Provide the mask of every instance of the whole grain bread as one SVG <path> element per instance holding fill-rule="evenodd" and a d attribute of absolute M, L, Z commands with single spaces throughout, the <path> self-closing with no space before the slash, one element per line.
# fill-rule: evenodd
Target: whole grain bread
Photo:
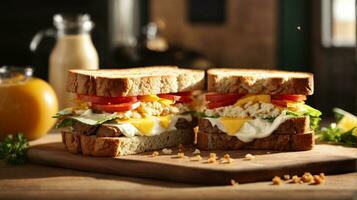
<path fill-rule="evenodd" d="M 274 70 L 250 69 L 239 69 L 217 68 L 215 69 L 211 69 L 207 71 L 208 83 L 207 90 L 210 92 L 235 93 L 248 94 L 258 94 L 281 95 L 285 94 L 296 95 L 312 95 L 314 90 L 313 78 L 313 74 L 302 72 L 293 72 Z"/>
<path fill-rule="evenodd" d="M 297 134 L 308 132 L 310 131 L 310 121 L 308 116 L 303 116 L 305 117 L 297 117 L 291 118 L 282 123 L 273 133 L 274 134 L 292 135 Z M 211 134 L 227 134 L 222 131 L 216 126 L 212 126 L 211 122 L 207 119 L 203 118 L 199 118 L 198 121 L 198 125 L 199 131 Z"/>
<path fill-rule="evenodd" d="M 148 67 L 125 69 L 112 69 L 90 70 L 69 70 L 67 78 L 67 91 L 73 93 L 91 95 L 110 97 L 123 96 L 133 96 L 154 94 L 167 93 L 172 93 L 185 91 L 200 90 L 204 89 L 205 79 L 205 72 L 202 70 L 198 70 L 180 69 L 174 66 L 158 66 L 156 67 Z"/>
<path fill-rule="evenodd" d="M 301 134 L 290 135 L 272 134 L 267 137 L 255 140 L 249 143 L 242 142 L 238 138 L 234 136 L 230 136 L 226 134 L 215 134 L 202 132 L 200 131 L 197 136 L 197 147 L 202 150 L 236 150 L 243 149 L 266 150 L 291 151 L 300 151 L 311 150 L 314 145 L 314 133 L 310 132 Z"/>
<path fill-rule="evenodd" d="M 70 132 L 62 132 L 63 143 L 68 151 L 75 154 L 82 153 L 83 155 L 87 155 L 99 157 L 113 157 L 125 155 L 135 154 L 147 151 L 158 150 L 164 148 L 176 146 L 180 144 L 192 144 L 194 140 L 194 134 L 192 129 L 178 129 L 180 130 L 171 131 L 163 133 L 159 135 L 147 137 L 149 136 L 120 137 L 100 137 L 77 134 Z"/>

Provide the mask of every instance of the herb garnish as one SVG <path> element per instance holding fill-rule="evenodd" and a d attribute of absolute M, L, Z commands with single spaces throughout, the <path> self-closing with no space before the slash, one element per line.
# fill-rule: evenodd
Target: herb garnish
<path fill-rule="evenodd" d="M 6 136 L 2 142 L 0 142 L 0 160 L 4 160 L 8 163 L 14 165 L 19 165 L 24 164 L 27 160 L 26 152 L 27 152 L 29 146 L 28 142 L 23 134 L 19 133 L 20 134 Z"/>

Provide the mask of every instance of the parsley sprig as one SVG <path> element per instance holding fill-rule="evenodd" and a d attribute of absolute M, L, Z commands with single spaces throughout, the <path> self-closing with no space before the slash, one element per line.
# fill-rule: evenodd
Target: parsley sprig
<path fill-rule="evenodd" d="M 335 115 L 336 123 L 331 123 L 329 127 L 324 127 L 320 129 L 322 130 L 317 131 L 318 141 L 320 141 L 334 144 L 338 144 L 348 146 L 357 147 L 357 137 L 354 133 L 357 127 L 354 127 L 349 130 L 344 130 L 337 125 L 344 116 L 344 111 L 343 110 L 338 108 L 334 108 L 333 111 Z"/>
<path fill-rule="evenodd" d="M 8 163 L 14 165 L 19 165 L 24 164 L 27 160 L 26 153 L 28 149 L 29 145 L 28 141 L 27 140 L 23 134 L 19 133 L 20 134 L 6 136 L 3 141 L 0 142 L 0 160 L 4 160 Z"/>

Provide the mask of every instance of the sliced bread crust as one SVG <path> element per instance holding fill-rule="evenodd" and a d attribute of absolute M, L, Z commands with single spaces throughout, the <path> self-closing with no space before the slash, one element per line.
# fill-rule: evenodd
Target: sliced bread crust
<path fill-rule="evenodd" d="M 285 94 L 312 95 L 314 91 L 313 74 L 302 72 L 293 72 L 274 70 L 248 69 L 237 69 L 217 68 L 215 69 L 211 69 L 207 71 L 208 81 L 207 91 L 212 92 L 233 93 L 250 94 L 258 94 L 281 95 Z"/>
<path fill-rule="evenodd" d="M 88 155 L 98 157 L 115 157 L 125 155 L 135 154 L 147 151 L 155 150 L 159 150 L 163 148 L 176 146 L 180 144 L 192 144 L 194 140 L 194 134 L 192 129 L 178 129 L 180 130 L 171 131 L 163 133 L 159 135 L 147 137 L 148 136 L 122 137 L 103 137 L 89 136 L 77 134 L 70 132 L 62 132 L 63 143 L 64 143 L 66 148 L 69 152 L 77 154 L 81 153 L 84 155 Z"/>
<path fill-rule="evenodd" d="M 197 147 L 202 150 L 237 150 L 242 149 L 265 150 L 292 151 L 300 151 L 311 150 L 314 145 L 314 133 L 310 132 L 302 134 L 291 135 L 287 135 L 273 134 L 265 138 L 257 139 L 249 143 L 242 142 L 236 137 L 225 134 L 215 134 L 202 132 L 198 132 L 197 139 Z"/>
<path fill-rule="evenodd" d="M 200 90 L 204 89 L 205 79 L 205 72 L 202 70 L 198 70 L 180 69 L 174 66 L 158 66 L 156 67 L 148 67 L 125 69 L 80 70 L 69 70 L 67 78 L 67 91 L 70 92 L 80 94 L 102 96 L 108 97 L 125 96 L 133 96 L 154 94 L 167 93 L 172 93 L 185 91 Z"/>

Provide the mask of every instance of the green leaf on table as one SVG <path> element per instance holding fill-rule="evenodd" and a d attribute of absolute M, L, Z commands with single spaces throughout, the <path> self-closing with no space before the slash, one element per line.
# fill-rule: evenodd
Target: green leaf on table
<path fill-rule="evenodd" d="M 6 136 L 2 142 L 0 144 L 0 159 L 2 160 L 6 160 L 9 164 L 16 165 L 24 164 L 26 162 L 27 158 L 26 154 L 29 147 L 29 143 L 28 142 L 23 134 L 19 133 L 20 134 Z"/>

